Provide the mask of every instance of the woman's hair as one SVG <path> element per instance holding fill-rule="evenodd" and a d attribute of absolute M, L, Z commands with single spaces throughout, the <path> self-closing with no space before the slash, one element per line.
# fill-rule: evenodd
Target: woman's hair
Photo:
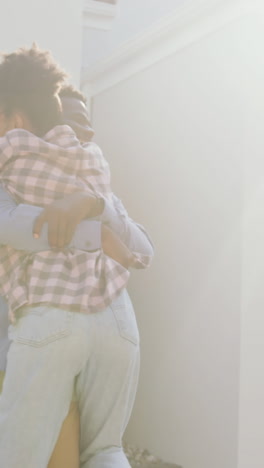
<path fill-rule="evenodd" d="M 2 60 L 0 64 L 0 110 L 8 117 L 12 115 L 15 111 L 20 111 L 26 115 L 33 127 L 35 132 L 38 136 L 42 136 L 55 126 L 61 123 L 61 103 L 58 94 L 62 85 L 67 77 L 66 73 L 55 62 L 49 51 L 40 50 L 35 44 L 31 49 L 22 48 L 13 53 L 2 55 Z"/>

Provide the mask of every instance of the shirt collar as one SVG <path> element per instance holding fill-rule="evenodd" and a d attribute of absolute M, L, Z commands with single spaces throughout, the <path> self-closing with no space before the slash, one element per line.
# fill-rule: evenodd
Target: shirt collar
<path fill-rule="evenodd" d="M 57 145 L 61 147 L 66 147 L 64 148 L 75 146 L 79 146 L 80 144 L 78 139 L 77 138 L 75 133 L 70 126 L 66 125 L 58 125 L 52 129 L 44 135 L 43 139 L 45 142 Z"/>

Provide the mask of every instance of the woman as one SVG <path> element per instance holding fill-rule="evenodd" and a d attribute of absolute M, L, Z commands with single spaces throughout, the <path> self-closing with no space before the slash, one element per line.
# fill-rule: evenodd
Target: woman
<path fill-rule="evenodd" d="M 37 243 L 28 233 L 32 232 L 32 228 L 36 215 L 41 213 L 34 207 L 22 205 L 18 210 L 12 200 L 0 190 L 0 203 L 5 211 L 5 218 L 0 210 L 0 223 L 2 227 L 0 234 L 0 242 L 16 237 L 16 248 L 33 251 L 34 248 L 40 250 L 49 248 L 47 233 L 44 233 Z M 68 415 L 63 424 L 61 432 L 49 464 L 47 468 L 79 468 L 79 416 L 76 402 L 73 402 Z M 85 144 L 91 141 L 94 133 L 91 127 L 87 110 L 85 97 L 77 90 L 71 86 L 64 86 L 60 93 L 63 115 L 63 121 L 68 123 L 74 130 L 79 140 Z M 123 219 L 126 219 L 126 230 L 122 230 L 119 213 L 118 218 L 108 205 L 106 212 L 109 216 L 104 216 L 105 220 L 114 231 L 120 235 L 123 241 L 131 251 L 136 250 L 146 257 L 151 253 L 149 238 L 142 227 L 136 224 L 126 216 L 123 208 Z M 0 299 L 0 392 L 6 364 L 6 355 L 8 347 L 7 332 L 8 323 L 6 305 Z M 100 246 L 97 236 L 98 230 L 97 222 L 90 220 L 81 223 L 79 230 L 83 235 L 73 239 L 72 246 L 79 242 L 78 248 L 84 248 L 88 238 L 93 251 Z M 77 226 L 73 223 L 73 216 L 78 210 L 78 206 L 67 203 L 63 207 L 63 215 L 67 216 L 72 225 L 71 229 L 72 233 Z M 52 213 L 45 219 L 51 227 L 61 218 L 62 214 L 55 201 L 52 206 Z M 120 212 L 121 201 L 114 197 L 115 202 L 119 207 Z M 52 239 L 56 244 L 60 239 Z M 26 226 L 29 220 L 32 226 Z M 9 221 L 9 227 L 6 221 L 7 217 Z M 10 222 L 12 213 L 13 223 Z M 54 229 L 57 233 L 62 230 Z"/>
<path fill-rule="evenodd" d="M 11 334 L 13 342 L 9 353 L 6 382 L 0 404 L 0 457 L 11 468 L 18 466 L 18 460 L 27 467 L 46 466 L 63 420 L 68 409 L 75 381 L 81 416 L 81 467 L 129 466 L 122 450 L 121 439 L 134 400 L 138 368 L 138 335 L 131 305 L 124 289 L 128 276 L 124 269 L 102 254 L 89 255 L 83 252 L 53 251 L 30 256 L 14 251 L 8 246 L 2 250 L 3 280 L 2 291 L 9 302 L 12 319 L 16 321 Z M 90 171 L 85 162 L 85 154 L 69 132 L 60 128 L 46 135 L 50 128 L 59 122 L 60 115 L 56 92 L 62 77 L 61 73 L 46 55 L 35 49 L 7 56 L 0 69 L 0 101 L 2 134 L 6 136 L 1 145 L 1 170 L 2 182 L 16 200 L 38 204 L 42 195 L 44 203 L 62 194 L 61 190 L 69 192 L 85 188 L 84 178 Z M 40 404 L 43 381 L 49 375 L 49 382 L 44 401 Z M 48 431 L 45 447 L 38 442 L 45 423 Z M 28 415 L 29 425 L 27 433 L 21 433 L 24 414 Z M 55 170 L 50 179 L 48 169 L 52 158 L 56 158 Z M 18 427 L 21 431 L 16 440 L 17 451 L 13 454 L 14 432 Z M 83 205 L 83 218 L 91 213 L 85 201 Z M 30 131 L 44 138 L 45 144 L 35 137 Z M 31 414 L 32 399 L 38 402 Z M 54 397 L 54 390 L 59 390 L 59 399 Z M 18 132 L 15 128 L 24 128 L 26 132 Z M 70 176 L 71 169 L 75 169 L 75 177 Z M 56 180 L 55 171 L 59 172 L 60 180 Z M 91 189 L 91 185 L 86 178 L 87 189 Z M 20 66 L 20 72 L 18 81 L 16 72 Z M 42 113 L 40 118 L 37 111 L 41 107 Z M 87 266 L 92 274 L 87 276 Z M 41 183 L 36 185 L 34 177 Z M 64 146 L 61 151 L 58 143 Z M 46 174 L 40 173 L 40 167 Z M 73 270 L 76 276 L 72 278 Z"/>

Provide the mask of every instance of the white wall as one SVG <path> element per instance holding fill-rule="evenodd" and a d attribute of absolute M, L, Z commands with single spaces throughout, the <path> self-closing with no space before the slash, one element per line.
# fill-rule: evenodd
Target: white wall
<path fill-rule="evenodd" d="M 264 399 L 264 368 L 263 364 L 264 348 L 264 252 L 263 248 L 264 230 L 264 154 L 263 131 L 264 121 L 263 117 L 264 95 L 264 57 L 263 52 L 264 30 L 263 8 L 258 17 L 247 20 L 247 27 L 244 31 L 243 54 L 245 65 L 244 74 L 240 77 L 243 81 L 247 98 L 244 112 L 245 118 L 245 145 L 244 149 L 245 159 L 245 207 L 244 228 L 242 310 L 241 346 L 240 404 L 239 425 L 239 468 L 263 468 Z"/>
<path fill-rule="evenodd" d="M 263 269 L 262 253 L 264 192 L 262 187 L 264 163 L 263 152 L 263 83 L 264 65 L 262 47 L 264 37 L 262 21 L 258 13 L 233 22 L 189 47 L 94 97 L 93 102 L 93 117 L 97 138 L 110 162 L 115 190 L 120 194 L 131 215 L 147 226 L 156 246 L 156 259 L 150 271 L 134 274 L 130 288 L 137 313 L 142 339 L 142 370 L 138 397 L 127 435 L 129 441 L 148 448 L 169 461 L 181 464 L 185 468 L 263 468 L 264 374 L 262 360 L 264 349 L 264 300 L 262 283 Z"/>
<path fill-rule="evenodd" d="M 1 51 L 10 51 L 22 46 L 30 46 L 35 40 L 41 48 L 51 49 L 54 56 L 71 75 L 75 83 L 79 85 L 79 80 L 81 65 L 82 15 L 82 0 L 47 0 L 43 1 L 29 0 L 9 0 L 6 2 L 1 2 L 1 26 L 0 33 Z"/>
<path fill-rule="evenodd" d="M 84 68 L 94 65 L 97 61 L 106 57 L 124 42 L 130 39 L 135 35 L 141 32 L 164 16 L 168 15 L 178 7 L 189 0 L 119 0 L 118 3 L 119 13 L 115 20 L 110 31 L 105 31 L 88 28 L 84 30 L 83 39 L 83 54 L 82 63 Z"/>

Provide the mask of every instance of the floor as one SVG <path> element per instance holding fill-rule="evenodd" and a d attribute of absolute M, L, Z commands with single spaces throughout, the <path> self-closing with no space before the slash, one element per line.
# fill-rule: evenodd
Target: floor
<path fill-rule="evenodd" d="M 130 463 L 132 468 L 182 468 L 177 465 L 164 462 L 158 458 L 151 454 L 146 450 L 139 449 L 125 443 L 124 445 L 125 451 Z"/>

